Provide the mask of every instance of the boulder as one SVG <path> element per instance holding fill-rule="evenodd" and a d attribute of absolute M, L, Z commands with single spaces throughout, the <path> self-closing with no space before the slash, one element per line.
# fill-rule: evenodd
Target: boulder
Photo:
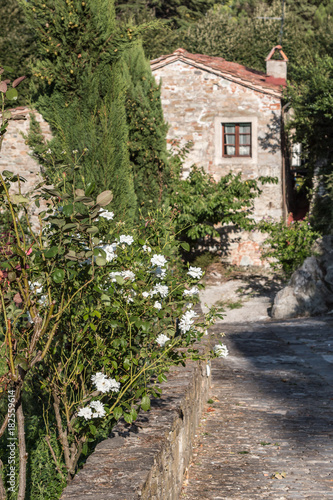
<path fill-rule="evenodd" d="M 312 316 L 327 313 L 333 301 L 333 293 L 329 285 L 333 284 L 333 254 L 331 247 L 327 246 L 322 253 L 316 257 L 308 257 L 300 268 L 294 272 L 287 286 L 277 293 L 272 310 L 272 317 L 276 319 L 290 318 L 300 316 Z M 331 266 L 328 265 L 328 253 L 331 253 Z M 330 280 L 326 282 L 326 278 Z"/>

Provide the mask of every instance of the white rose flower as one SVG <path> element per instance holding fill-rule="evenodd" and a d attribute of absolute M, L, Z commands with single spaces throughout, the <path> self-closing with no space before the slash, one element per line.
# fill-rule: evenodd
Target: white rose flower
<path fill-rule="evenodd" d="M 94 384 L 99 391 L 104 393 L 112 391 L 113 392 L 119 392 L 120 387 L 120 383 L 118 382 L 114 379 L 109 378 L 104 374 L 100 372 L 98 372 L 94 375 L 92 375 L 91 379 Z"/>
<path fill-rule="evenodd" d="M 142 293 L 142 295 L 144 298 L 148 298 L 150 296 L 149 292 L 145 291 Z"/>
<path fill-rule="evenodd" d="M 43 285 L 39 282 L 32 282 L 34 283 L 29 282 L 30 288 L 37 294 L 41 294 L 43 291 Z"/>
<path fill-rule="evenodd" d="M 99 401 L 92 401 L 89 406 L 93 411 L 94 409 L 94 413 L 92 413 L 92 418 L 101 418 L 105 416 L 106 414 L 103 403 Z"/>
<path fill-rule="evenodd" d="M 199 292 L 199 290 L 197 286 L 193 286 L 192 288 L 188 290 L 184 290 L 183 295 L 184 297 L 189 296 L 197 295 Z"/>
<path fill-rule="evenodd" d="M 125 270 L 121 272 L 121 276 L 125 279 L 131 279 L 129 280 L 134 281 L 135 277 L 135 275 L 132 271 L 128 270 Z"/>
<path fill-rule="evenodd" d="M 218 344 L 214 346 L 213 350 L 216 355 L 221 358 L 226 358 L 229 354 L 228 350 L 226 346 L 227 345 L 222 344 Z"/>
<path fill-rule="evenodd" d="M 100 212 L 99 217 L 102 217 L 108 220 L 113 220 L 114 216 L 114 213 L 109 211 L 105 211 L 101 213 Z"/>
<path fill-rule="evenodd" d="M 167 342 L 171 339 L 169 338 L 165 335 L 164 334 L 160 334 L 156 339 L 156 342 L 161 346 L 159 347 L 163 347 L 165 344 Z"/>
<path fill-rule="evenodd" d="M 191 329 L 191 325 L 192 326 L 194 322 L 194 318 L 198 315 L 192 310 L 187 310 L 181 318 L 179 323 L 179 327 L 182 333 L 184 334 Z"/>
<path fill-rule="evenodd" d="M 110 390 L 113 392 L 119 392 L 120 388 L 120 382 L 118 382 L 114 379 L 109 379 L 110 386 L 111 388 Z"/>
<path fill-rule="evenodd" d="M 150 253 L 151 251 L 151 247 L 147 246 L 145 243 L 142 248 L 143 250 L 144 251 Z"/>
<path fill-rule="evenodd" d="M 158 284 L 156 285 L 155 285 L 151 293 L 152 296 L 156 294 L 158 294 L 163 298 L 167 297 L 168 293 L 168 286 L 159 284 Z"/>
<path fill-rule="evenodd" d="M 155 300 L 154 307 L 155 308 L 159 310 L 161 310 L 162 306 L 160 302 L 156 301 Z"/>
<path fill-rule="evenodd" d="M 125 244 L 130 245 L 134 242 L 134 238 L 132 236 L 128 235 L 121 235 L 119 239 L 119 242 L 122 243 L 127 243 Z"/>
<path fill-rule="evenodd" d="M 165 265 L 167 262 L 166 258 L 162 255 L 158 254 L 154 254 L 152 258 L 151 259 L 151 264 L 157 266 L 161 267 Z"/>
<path fill-rule="evenodd" d="M 91 409 L 92 408 L 87 407 L 85 408 L 81 408 L 78 413 L 79 418 L 80 417 L 84 417 L 86 421 L 87 420 L 90 420 L 92 417 L 93 413 Z"/>
<path fill-rule="evenodd" d="M 32 282 L 34 283 L 29 282 L 30 287 L 33 291 L 35 293 L 38 295 L 42 294 L 43 290 L 43 285 L 39 282 Z M 47 299 L 48 298 L 47 295 L 43 294 L 45 295 L 41 295 L 38 300 L 38 303 L 42 305 L 46 305 Z"/>
<path fill-rule="evenodd" d="M 106 254 L 106 258 L 107 262 L 110 262 L 117 258 L 117 256 L 115 252 L 116 250 L 116 245 L 114 242 L 113 244 L 109 244 L 98 247 L 96 248 L 100 248 L 105 251 Z"/>
<path fill-rule="evenodd" d="M 203 272 L 200 267 L 196 267 L 190 266 L 189 270 L 187 274 L 196 279 L 200 279 L 202 277 L 203 273 Z"/>

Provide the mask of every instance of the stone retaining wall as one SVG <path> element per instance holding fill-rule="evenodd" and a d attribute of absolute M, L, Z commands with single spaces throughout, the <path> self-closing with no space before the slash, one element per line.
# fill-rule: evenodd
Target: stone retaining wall
<path fill-rule="evenodd" d="M 163 394 L 161 398 L 153 401 L 151 411 L 141 414 L 133 426 L 121 423 L 114 428 L 114 436 L 100 443 L 71 483 L 64 491 L 61 500 L 86 500 L 90 498 L 101 500 L 178 500 L 181 492 L 183 476 L 189 464 L 192 451 L 192 445 L 203 407 L 209 396 L 210 379 L 206 363 L 188 363 L 186 367 L 173 368 L 168 375 L 168 382 L 163 384 Z"/>

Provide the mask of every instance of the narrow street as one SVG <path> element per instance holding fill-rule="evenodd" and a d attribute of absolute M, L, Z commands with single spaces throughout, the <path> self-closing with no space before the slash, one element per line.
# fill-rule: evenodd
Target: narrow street
<path fill-rule="evenodd" d="M 333 317 L 327 316 L 322 318 L 293 319 L 278 322 L 266 321 L 220 324 L 214 327 L 213 345 L 222 341 L 229 348 L 229 356 L 225 359 L 215 359 L 212 365 L 212 382 L 211 397 L 204 411 L 193 454 L 193 460 L 183 485 L 182 500 L 201 500 L 258 499 L 282 500 L 305 499 L 318 500 L 333 499 Z M 225 332 L 225 337 L 221 337 L 220 332 Z"/>

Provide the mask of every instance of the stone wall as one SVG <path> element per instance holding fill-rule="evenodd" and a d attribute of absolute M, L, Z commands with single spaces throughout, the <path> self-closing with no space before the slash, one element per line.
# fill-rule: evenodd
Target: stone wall
<path fill-rule="evenodd" d="M 3 142 L 2 149 L 0 153 L 0 172 L 8 170 L 25 178 L 26 182 L 22 184 L 22 190 L 23 194 L 33 194 L 34 188 L 42 179 L 40 172 L 40 166 L 36 160 L 31 156 L 31 152 L 23 136 L 28 133 L 30 124 L 30 116 L 31 110 L 26 107 L 20 107 L 15 109 L 11 110 L 12 115 Z M 41 125 L 41 129 L 46 141 L 51 139 L 51 132 L 49 127 L 40 114 L 33 110 L 34 116 Z M 33 202 L 29 208 L 32 218 L 33 225 L 37 228 L 38 220 L 36 215 L 42 208 L 37 209 Z"/>

